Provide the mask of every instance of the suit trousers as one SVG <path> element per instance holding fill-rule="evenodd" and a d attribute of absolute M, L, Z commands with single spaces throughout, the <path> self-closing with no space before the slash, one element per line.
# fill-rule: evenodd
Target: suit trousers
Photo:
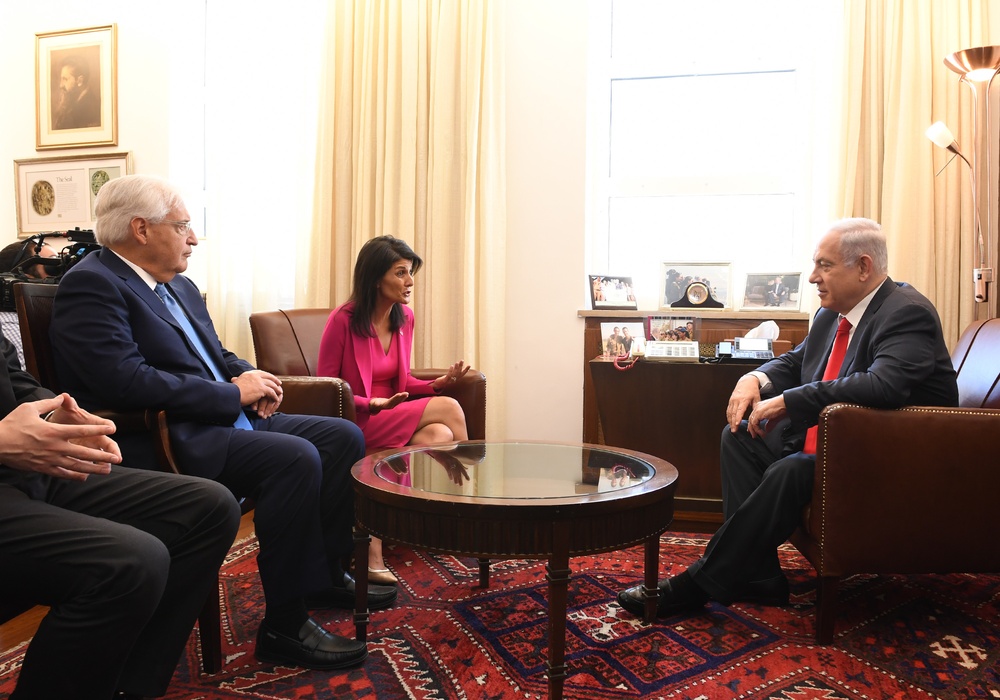
<path fill-rule="evenodd" d="M 252 418 L 254 431 L 232 429 L 225 466 L 215 479 L 230 488 L 236 496 L 253 498 L 255 531 L 259 544 L 258 565 L 266 603 L 271 606 L 285 604 L 312 593 L 327 590 L 333 585 L 332 577 L 341 571 L 340 560 L 351 553 L 353 546 L 352 528 L 354 523 L 353 492 L 350 473 L 352 465 L 364 456 L 364 440 L 361 430 L 352 422 L 338 418 L 277 413 L 267 419 Z"/>
<path fill-rule="evenodd" d="M 815 468 L 815 456 L 797 452 L 783 455 L 783 431 L 778 426 L 764 438 L 752 438 L 747 430 L 747 424 L 744 420 L 735 434 L 725 427 L 722 434 L 720 459 L 724 510 L 724 523 L 711 539 L 703 556 L 688 569 L 695 582 L 715 600 L 727 604 L 737 598 L 746 583 L 766 580 L 783 576 L 776 549 L 789 537 L 801 520 L 803 509 L 811 498 Z"/>
<path fill-rule="evenodd" d="M 27 650 L 13 698 L 110 698 L 116 689 L 148 696 L 164 695 L 197 616 L 209 595 L 217 591 L 219 567 L 239 527 L 240 510 L 232 494 L 219 485 L 203 479 L 114 466 L 109 475 L 91 475 L 83 483 L 0 468 L 0 597 L 51 606 Z"/>

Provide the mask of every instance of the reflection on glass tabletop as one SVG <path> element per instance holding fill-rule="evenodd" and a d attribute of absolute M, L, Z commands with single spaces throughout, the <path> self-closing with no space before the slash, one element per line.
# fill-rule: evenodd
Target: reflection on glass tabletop
<path fill-rule="evenodd" d="M 374 466 L 374 474 L 387 482 L 430 493 L 490 498 L 540 499 L 611 492 L 643 484 L 654 476 L 656 470 L 650 463 L 638 457 L 609 448 L 593 446 L 535 443 L 474 443 L 406 448 L 382 456 Z"/>

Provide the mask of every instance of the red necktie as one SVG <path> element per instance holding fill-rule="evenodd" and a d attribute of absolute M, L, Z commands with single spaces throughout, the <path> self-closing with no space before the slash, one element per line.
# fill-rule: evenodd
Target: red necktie
<path fill-rule="evenodd" d="M 850 322 L 843 315 L 840 320 L 833 345 L 822 379 L 824 381 L 835 379 L 839 375 L 848 345 L 851 326 Z M 805 445 L 802 451 L 807 454 L 816 454 L 818 426 L 812 426 L 807 430 Z"/>

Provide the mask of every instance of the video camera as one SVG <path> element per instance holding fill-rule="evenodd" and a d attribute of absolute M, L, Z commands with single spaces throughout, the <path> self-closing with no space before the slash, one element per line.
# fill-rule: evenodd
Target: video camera
<path fill-rule="evenodd" d="M 78 227 L 72 230 L 61 232 L 48 232 L 35 234 L 25 239 L 19 253 L 15 258 L 10 270 L 0 274 L 0 310 L 9 311 L 15 310 L 13 288 L 16 283 L 23 282 L 46 284 L 58 284 L 65 272 L 91 252 L 100 249 L 92 230 L 82 230 Z M 53 257 L 42 257 L 37 254 L 46 239 L 55 237 L 69 239 L 69 243 Z M 28 272 L 34 270 L 40 265 L 46 276 L 40 277 Z"/>

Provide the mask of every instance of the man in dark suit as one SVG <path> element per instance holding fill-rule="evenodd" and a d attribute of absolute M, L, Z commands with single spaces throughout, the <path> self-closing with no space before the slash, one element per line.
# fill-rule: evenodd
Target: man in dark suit
<path fill-rule="evenodd" d="M 780 306 L 783 298 L 787 293 L 787 289 L 783 282 L 782 276 L 777 276 L 768 285 L 766 293 L 766 306 Z"/>
<path fill-rule="evenodd" d="M 62 278 L 55 302 L 51 330 L 59 378 L 84 406 L 129 409 L 159 407 L 167 410 L 172 449 L 186 473 L 215 479 L 238 496 L 253 498 L 255 531 L 260 544 L 258 563 L 267 608 L 258 632 L 256 654 L 260 660 L 321 669 L 344 668 L 360 664 L 368 653 L 365 643 L 331 634 L 309 615 L 309 608 L 354 608 L 354 582 L 339 562 L 352 551 L 353 499 L 349 468 L 365 454 L 362 432 L 351 422 L 337 418 L 276 413 L 283 395 L 279 378 L 257 369 L 222 347 L 198 288 L 182 274 L 197 238 L 190 227 L 190 216 L 179 193 L 162 179 L 133 175 L 112 180 L 101 189 L 96 204 L 96 238 L 104 248 L 87 256 Z M 120 445 L 129 465 L 152 466 L 152 456 L 143 446 L 123 440 Z M 395 587 L 371 585 L 368 597 L 369 606 L 376 610 L 391 605 L 397 597 Z"/>
<path fill-rule="evenodd" d="M 725 605 L 738 600 L 777 605 L 788 603 L 789 585 L 780 567 L 776 550 L 794 530 L 812 493 L 815 462 L 815 427 L 820 411 L 829 404 L 844 402 L 885 409 L 911 405 L 957 406 L 958 396 L 956 376 L 944 341 L 938 315 L 929 301 L 910 286 L 888 279 L 886 241 L 878 224 L 867 219 L 846 219 L 838 222 L 819 240 L 809 281 L 816 285 L 822 308 L 816 313 L 809 336 L 796 348 L 739 379 L 727 407 L 728 426 L 723 432 L 721 455 L 724 523 L 710 541 L 703 557 L 682 573 L 658 583 L 657 615 L 666 616 L 701 608 L 711 598 Z M 641 616 L 644 607 L 642 585 L 619 592 L 618 601 L 628 611 Z M 836 370 L 838 354 L 842 362 Z"/>
<path fill-rule="evenodd" d="M 28 647 L 12 698 L 94 698 L 163 696 L 199 611 L 217 584 L 218 569 L 237 532 L 240 516 L 239 504 L 224 487 L 204 479 L 118 467 L 122 455 L 110 436 L 115 430 L 113 423 L 82 410 L 68 393 L 55 397 L 21 369 L 13 346 L 0 335 L 0 530 L 0 602 L 51 606 Z"/>

